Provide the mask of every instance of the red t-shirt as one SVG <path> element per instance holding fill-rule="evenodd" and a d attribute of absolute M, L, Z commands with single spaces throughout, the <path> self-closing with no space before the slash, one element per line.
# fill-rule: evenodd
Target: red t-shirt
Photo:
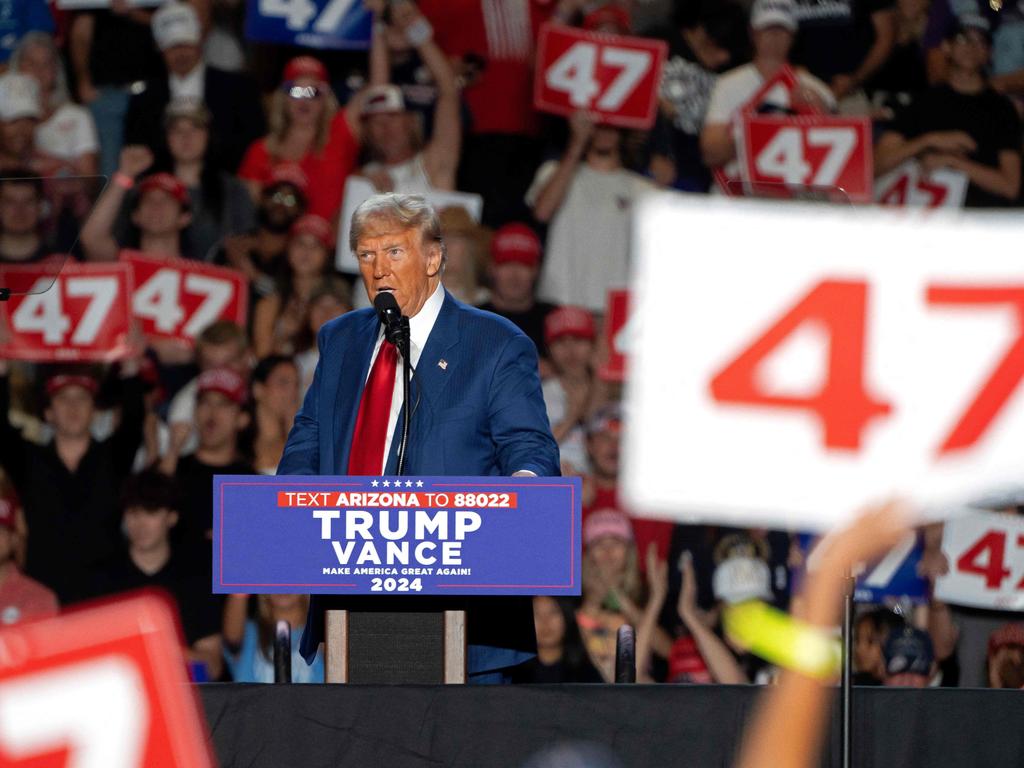
<path fill-rule="evenodd" d="M 12 566 L 6 577 L 0 585 L 0 626 L 15 624 L 34 619 L 46 618 L 57 615 L 59 610 L 57 598 L 53 592 L 34 580 L 22 574 L 17 568 Z"/>
<path fill-rule="evenodd" d="M 535 46 L 540 26 L 550 18 L 554 4 L 551 0 L 420 0 L 419 7 L 434 27 L 437 43 L 449 56 L 461 58 L 471 54 L 486 62 L 482 72 L 474 83 L 462 92 L 473 118 L 472 133 L 495 133 L 532 134 L 538 130 L 538 122 L 532 99 Z"/>
<path fill-rule="evenodd" d="M 318 215 L 333 223 L 338 215 L 347 177 L 355 170 L 359 149 L 358 139 L 352 132 L 344 111 L 340 109 L 332 120 L 329 137 L 322 151 L 308 153 L 298 162 L 309 182 L 307 193 L 309 203 L 308 212 Z M 269 180 L 271 172 L 276 165 L 290 161 L 270 156 L 265 137 L 252 143 L 246 152 L 238 172 L 240 178 L 264 184 Z"/>
<path fill-rule="evenodd" d="M 621 507 L 619 503 L 617 486 L 610 488 L 597 487 L 592 503 L 581 510 L 584 522 L 591 512 L 605 508 L 611 508 L 623 511 L 630 517 L 637 549 L 638 563 L 641 571 L 645 571 L 647 548 L 651 542 L 655 542 L 658 559 L 664 560 L 668 557 L 674 525 L 672 522 L 637 517 Z"/>

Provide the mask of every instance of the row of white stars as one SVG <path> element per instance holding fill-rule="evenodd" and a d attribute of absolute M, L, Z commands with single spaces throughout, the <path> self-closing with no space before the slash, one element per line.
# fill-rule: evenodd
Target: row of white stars
<path fill-rule="evenodd" d="M 390 481 L 385 479 L 382 483 L 376 480 L 371 481 L 371 486 L 374 487 L 381 485 L 386 488 L 394 485 L 394 487 L 403 487 L 403 481 L 399 480 Z M 414 483 L 410 480 L 404 481 L 404 486 L 408 488 L 413 487 Z M 423 481 L 415 481 L 415 487 L 420 488 L 424 485 Z"/>

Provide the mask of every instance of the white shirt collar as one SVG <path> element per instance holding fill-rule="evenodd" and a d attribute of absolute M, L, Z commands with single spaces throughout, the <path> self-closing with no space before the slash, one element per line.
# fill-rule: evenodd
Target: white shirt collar
<path fill-rule="evenodd" d="M 425 346 L 442 307 L 446 293 L 440 281 L 435 290 L 423 305 L 418 313 L 410 318 L 410 347 L 411 361 L 414 367 L 418 365 L 420 354 Z"/>
<path fill-rule="evenodd" d="M 169 75 L 169 90 L 172 99 L 190 98 L 200 100 L 204 98 L 204 85 L 205 65 L 201 62 L 190 72 L 183 77 L 172 74 Z"/>

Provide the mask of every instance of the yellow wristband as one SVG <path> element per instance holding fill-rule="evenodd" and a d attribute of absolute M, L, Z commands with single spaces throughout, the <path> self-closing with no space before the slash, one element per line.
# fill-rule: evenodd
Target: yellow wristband
<path fill-rule="evenodd" d="M 839 674 L 842 662 L 842 647 L 839 641 L 816 628 L 760 601 L 753 600 L 726 607 L 723 619 L 725 630 L 733 640 L 761 658 L 783 668 L 798 672 L 814 678 L 828 680 Z"/>

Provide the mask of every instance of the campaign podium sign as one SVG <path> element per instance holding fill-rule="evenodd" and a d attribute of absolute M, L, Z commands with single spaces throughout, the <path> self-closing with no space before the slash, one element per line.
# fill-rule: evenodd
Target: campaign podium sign
<path fill-rule="evenodd" d="M 581 485 L 580 478 L 244 476 L 216 476 L 214 483 L 214 546 L 213 593 L 307 593 L 353 595 L 580 595 Z"/>

